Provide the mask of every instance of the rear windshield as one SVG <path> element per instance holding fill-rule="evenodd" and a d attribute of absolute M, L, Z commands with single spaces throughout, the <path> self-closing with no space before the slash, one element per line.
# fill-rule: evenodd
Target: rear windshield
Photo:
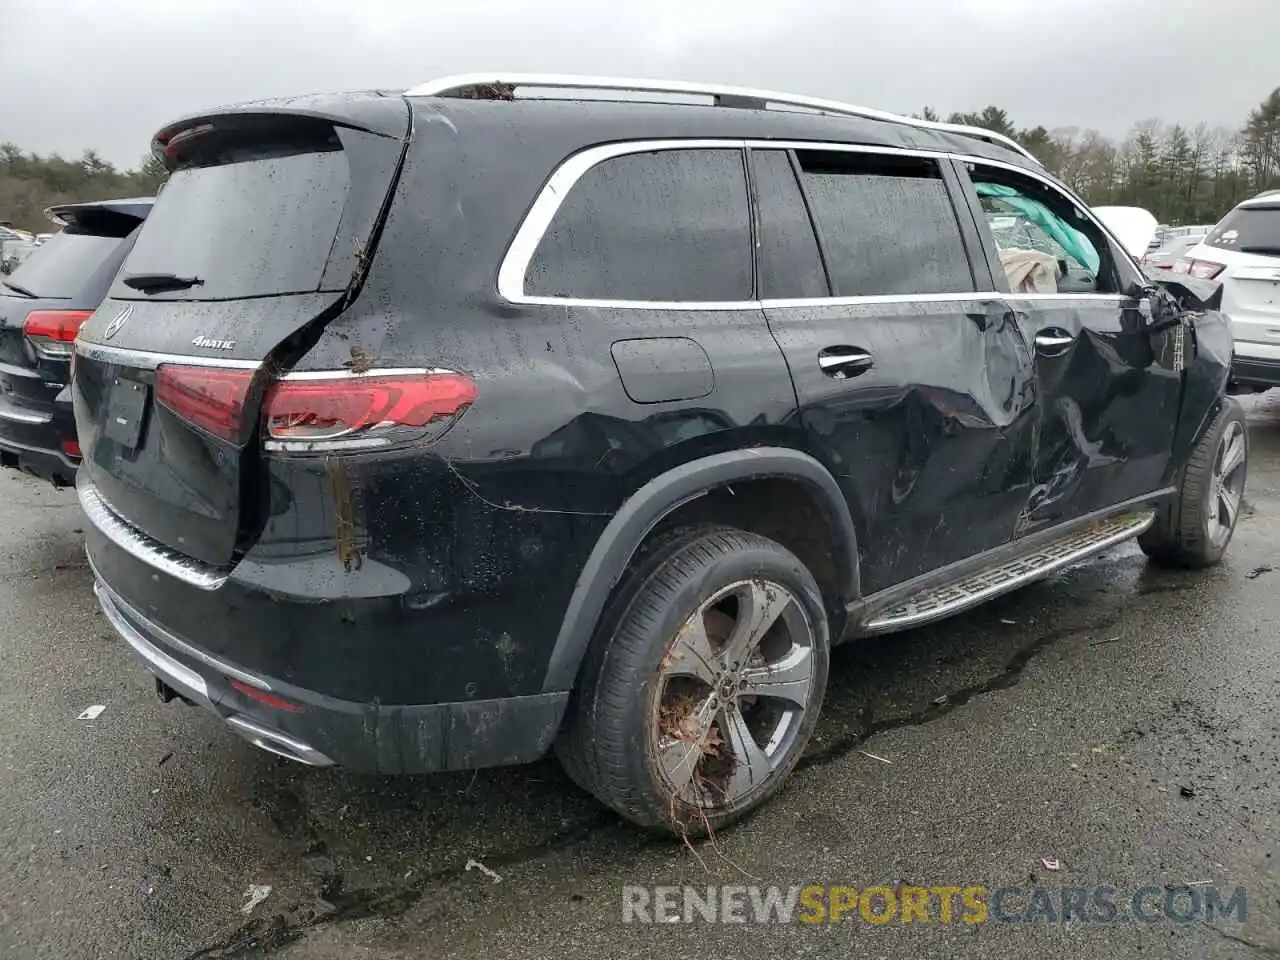
<path fill-rule="evenodd" d="M 84 285 L 104 263 L 121 242 L 119 237 L 85 234 L 60 233 L 51 237 L 29 254 L 8 279 L 15 285 L 37 297 L 51 299 L 73 299 L 79 295 Z"/>
<path fill-rule="evenodd" d="M 1228 214 L 1211 232 L 1204 242 L 1209 246 L 1237 251 L 1280 256 L 1280 205 L 1261 207 L 1240 207 Z"/>
<path fill-rule="evenodd" d="M 345 205 L 349 176 L 347 156 L 341 149 L 268 156 L 211 166 L 180 169 L 171 175 L 112 288 L 111 297 L 121 299 L 221 300 L 318 291 Z M 138 275 L 159 275 L 200 281 L 189 285 L 155 289 L 148 294 L 125 283 Z"/>

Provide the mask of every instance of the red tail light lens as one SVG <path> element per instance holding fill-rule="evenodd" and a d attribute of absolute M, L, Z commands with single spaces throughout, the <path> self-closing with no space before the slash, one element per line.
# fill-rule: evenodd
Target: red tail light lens
<path fill-rule="evenodd" d="M 81 326 L 92 315 L 92 311 L 76 310 L 36 310 L 27 314 L 23 326 L 24 334 L 39 357 L 46 359 L 68 359 L 72 354 L 74 341 Z"/>
<path fill-rule="evenodd" d="M 1192 259 L 1189 263 L 1189 272 L 1191 276 L 1203 279 L 1214 279 L 1225 269 L 1225 265 L 1211 261 Z"/>
<path fill-rule="evenodd" d="M 267 449 L 294 452 L 312 452 L 385 446 L 425 437 L 439 437 L 475 400 L 479 392 L 474 380 L 458 372 L 421 370 L 390 373 L 353 374 L 343 373 L 294 374 L 272 385 L 264 404 Z"/>
<path fill-rule="evenodd" d="M 163 364 L 156 370 L 155 393 L 157 402 L 185 420 L 214 436 L 235 443 L 241 442 L 242 437 L 245 405 L 254 374 L 252 370 L 228 369 L 197 366 Z"/>

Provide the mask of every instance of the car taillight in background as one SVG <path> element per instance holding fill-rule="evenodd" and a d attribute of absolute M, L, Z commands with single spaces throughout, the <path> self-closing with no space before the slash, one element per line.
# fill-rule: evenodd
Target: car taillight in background
<path fill-rule="evenodd" d="M 81 326 L 92 315 L 92 311 L 76 310 L 39 310 L 28 313 L 23 324 L 24 335 L 39 359 L 66 360 L 72 356 L 75 338 Z"/>
<path fill-rule="evenodd" d="M 422 369 L 360 374 L 346 371 L 290 374 L 268 386 L 263 404 L 264 444 L 267 450 L 296 453 L 327 452 L 383 447 L 414 440 L 439 438 L 479 395 L 474 380 L 454 371 Z M 237 444 L 246 439 L 245 411 L 256 370 L 174 364 L 163 364 L 156 370 L 155 401 L 186 421 L 213 436 Z"/>
<path fill-rule="evenodd" d="M 1225 265 L 1213 261 L 1185 258 L 1179 258 L 1174 265 L 1174 272 L 1187 274 L 1200 279 L 1214 279 L 1225 269 Z"/>
<path fill-rule="evenodd" d="M 479 392 L 472 378 L 454 371 L 426 369 L 368 373 L 296 373 L 271 385 L 264 402 L 264 445 L 268 450 L 302 453 L 383 447 L 414 440 L 439 438 L 474 401 Z"/>

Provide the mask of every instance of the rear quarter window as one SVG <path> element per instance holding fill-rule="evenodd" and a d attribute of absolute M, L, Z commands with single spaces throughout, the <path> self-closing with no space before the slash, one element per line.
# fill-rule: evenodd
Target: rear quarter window
<path fill-rule="evenodd" d="M 579 179 L 557 211 L 528 264 L 523 291 L 530 296 L 627 301 L 738 301 L 752 298 L 752 262 L 750 208 L 742 151 L 733 149 L 676 149 L 630 154 L 601 161 Z"/>

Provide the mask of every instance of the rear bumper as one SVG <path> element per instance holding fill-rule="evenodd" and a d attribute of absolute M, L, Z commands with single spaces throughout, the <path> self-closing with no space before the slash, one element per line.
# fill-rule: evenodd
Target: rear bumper
<path fill-rule="evenodd" d="M 60 487 L 74 485 L 79 460 L 63 453 L 63 443 L 76 437 L 74 421 L 69 404 L 56 404 L 46 407 L 32 407 L 17 403 L 0 392 L 0 465 L 22 470 Z"/>
<path fill-rule="evenodd" d="M 208 654 L 150 620 L 114 592 L 95 570 L 95 591 L 107 620 L 156 676 L 182 696 L 220 717 L 236 732 L 264 750 L 313 766 L 339 765 L 358 772 L 405 774 L 474 769 L 532 762 L 545 754 L 555 737 L 569 694 L 558 693 L 429 705 L 387 705 L 344 701 L 307 691 L 274 678 L 265 677 Z M 291 704 L 297 712 L 270 706 L 241 691 L 246 688 Z"/>
<path fill-rule="evenodd" d="M 1234 385 L 1266 388 L 1280 386 L 1280 344 L 1269 344 L 1235 341 L 1230 380 Z"/>
<path fill-rule="evenodd" d="M 0 434 L 0 466 L 17 469 L 50 483 L 57 487 L 68 487 L 74 485 L 79 462 L 68 457 L 57 450 L 19 444 Z"/>

